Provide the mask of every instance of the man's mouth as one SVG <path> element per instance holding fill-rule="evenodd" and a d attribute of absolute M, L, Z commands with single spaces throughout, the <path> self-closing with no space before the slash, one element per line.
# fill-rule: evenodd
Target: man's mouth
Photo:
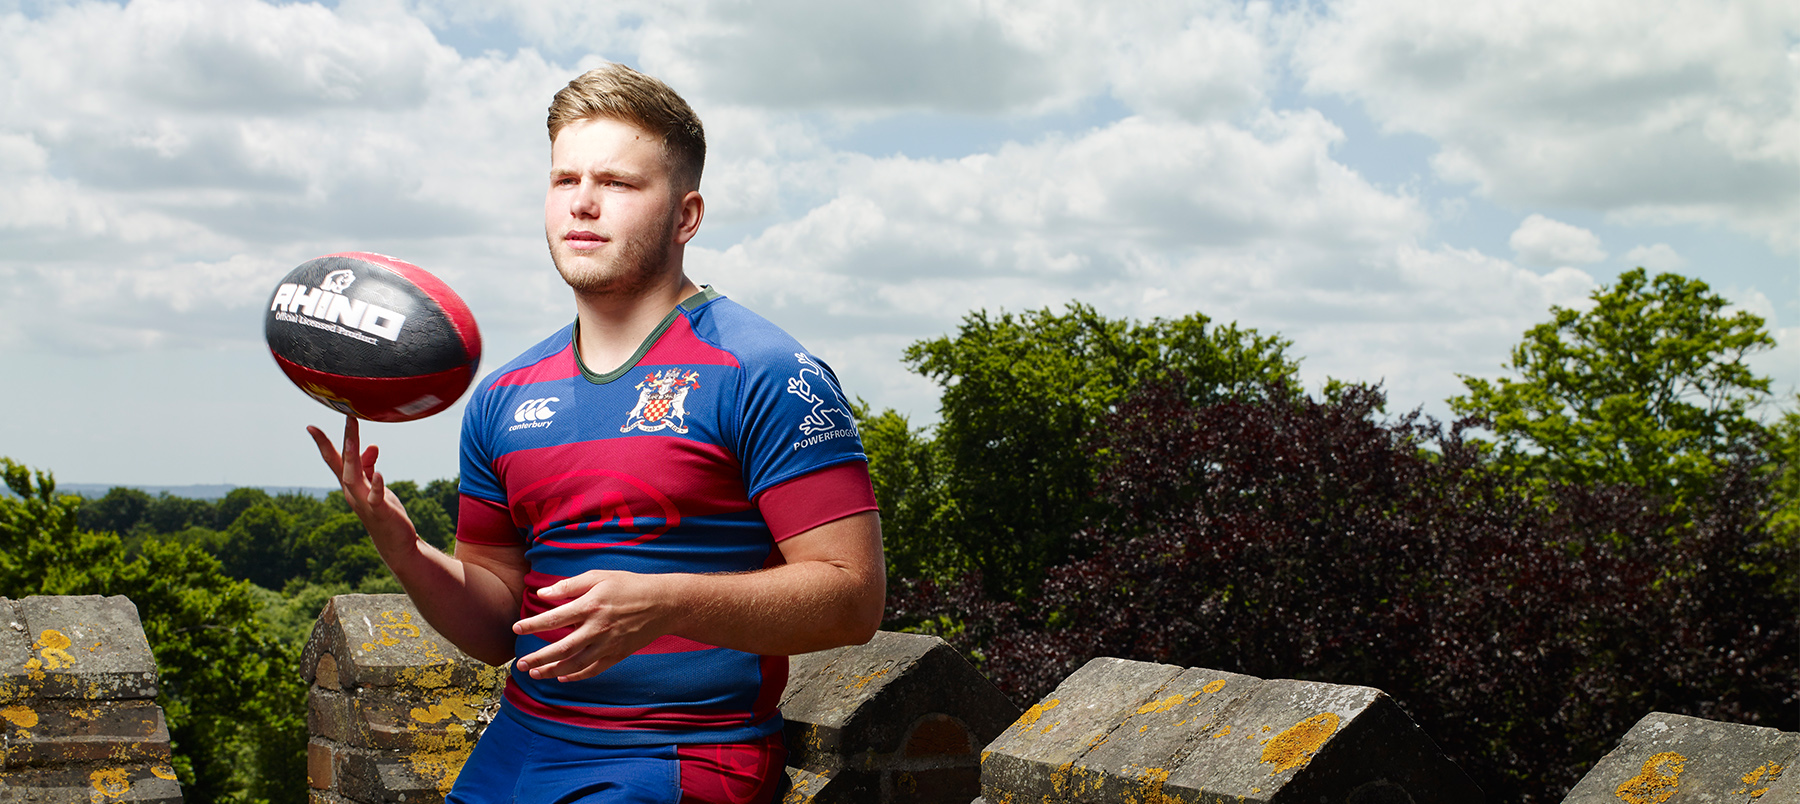
<path fill-rule="evenodd" d="M 567 233 L 564 236 L 565 241 L 603 242 L 604 238 L 595 233 L 583 231 L 572 231 Z"/>

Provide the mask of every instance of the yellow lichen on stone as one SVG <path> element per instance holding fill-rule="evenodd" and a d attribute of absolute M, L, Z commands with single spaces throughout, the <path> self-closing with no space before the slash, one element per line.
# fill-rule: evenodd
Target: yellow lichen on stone
<path fill-rule="evenodd" d="M 1170 774 L 1168 770 L 1161 768 L 1146 768 L 1138 773 L 1133 785 L 1123 793 L 1122 800 L 1123 804 L 1176 804 L 1175 800 L 1165 795 L 1162 791 L 1164 785 Z"/>
<path fill-rule="evenodd" d="M 417 749 L 406 757 L 406 763 L 415 776 L 433 785 L 443 795 L 447 795 L 453 786 L 475 743 L 461 723 L 453 723 L 442 733 L 435 734 L 427 733 L 419 735 L 416 742 Z"/>
<path fill-rule="evenodd" d="M 1215 739 L 1225 737 L 1231 734 L 1232 728 L 1228 723 L 1218 732 L 1211 736 Z"/>
<path fill-rule="evenodd" d="M 1774 781 L 1778 780 L 1784 770 L 1783 766 L 1772 761 L 1768 761 L 1741 778 L 1745 787 L 1737 791 L 1735 795 L 1747 795 L 1752 798 L 1758 798 L 1767 793 L 1770 786 Z"/>
<path fill-rule="evenodd" d="M 1224 688 L 1227 683 L 1225 679 L 1218 679 L 1202 687 L 1201 692 L 1209 694 L 1215 693 Z"/>
<path fill-rule="evenodd" d="M 1167 698 L 1149 702 L 1139 707 L 1135 713 L 1140 715 L 1167 711 L 1185 702 L 1192 696 L 1185 694 L 1176 694 Z"/>
<path fill-rule="evenodd" d="M 93 771 L 90 775 L 91 791 L 89 797 L 91 802 L 98 802 L 123 797 L 131 788 L 127 768 L 111 768 Z"/>
<path fill-rule="evenodd" d="M 1028 727 L 1036 724 L 1043 714 L 1057 707 L 1060 703 L 1060 699 L 1050 699 L 1033 706 L 1020 715 L 1015 724 Z"/>
<path fill-rule="evenodd" d="M 173 781 L 177 779 L 175 771 L 170 765 L 162 764 L 151 766 L 150 771 L 155 777 Z"/>
<path fill-rule="evenodd" d="M 892 668 L 885 668 L 870 674 L 854 676 L 857 680 L 846 685 L 846 689 L 853 689 L 860 690 L 866 687 L 869 683 L 886 675 L 890 672 Z"/>
<path fill-rule="evenodd" d="M 20 728 L 27 729 L 35 727 L 39 721 L 39 716 L 35 711 L 24 705 L 13 705 L 0 710 L 0 717 Z"/>
<path fill-rule="evenodd" d="M 1306 765 L 1338 728 L 1341 719 L 1335 713 L 1325 712 L 1302 720 L 1265 743 L 1261 756 L 1261 761 L 1275 766 L 1271 776 Z"/>
<path fill-rule="evenodd" d="M 421 708 L 412 708 L 408 714 L 415 720 L 427 723 L 438 723 L 450 718 L 462 720 L 474 720 L 480 712 L 470 703 L 469 695 L 448 695 L 440 701 Z M 408 727 L 416 731 L 416 724 Z"/>
<path fill-rule="evenodd" d="M 380 637 L 373 642 L 364 642 L 361 647 L 366 651 L 372 651 L 378 646 L 393 646 L 399 644 L 398 634 L 414 639 L 422 638 L 422 632 L 418 625 L 412 623 L 411 612 L 401 611 L 386 611 L 381 614 L 382 623 L 370 623 L 371 633 L 379 629 Z"/>
<path fill-rule="evenodd" d="M 72 641 L 60 631 L 55 629 L 46 629 L 40 633 L 38 640 L 34 642 L 32 648 L 38 652 L 41 659 L 41 666 L 48 670 L 56 670 L 71 666 L 75 663 L 74 657 L 65 650 L 72 645 Z M 25 665 L 32 670 L 32 662 L 39 661 L 35 659 Z"/>
<path fill-rule="evenodd" d="M 1685 767 L 1687 757 L 1674 752 L 1663 752 L 1651 756 L 1644 764 L 1637 775 L 1623 782 L 1615 791 L 1616 796 L 1629 804 L 1661 804 L 1673 796 L 1679 788 L 1679 778 Z"/>

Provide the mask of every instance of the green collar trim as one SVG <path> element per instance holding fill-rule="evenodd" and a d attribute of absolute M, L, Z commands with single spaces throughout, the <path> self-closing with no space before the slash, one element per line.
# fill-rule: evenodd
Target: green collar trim
<path fill-rule="evenodd" d="M 673 323 L 679 310 L 694 311 L 709 302 L 724 295 L 707 285 L 678 304 L 678 309 L 672 309 L 657 326 L 640 344 L 636 351 L 620 367 L 604 374 L 592 372 L 582 359 L 579 341 L 579 319 L 571 331 L 571 341 L 578 367 L 584 379 L 595 384 L 606 384 L 618 379 L 634 368 Z"/>

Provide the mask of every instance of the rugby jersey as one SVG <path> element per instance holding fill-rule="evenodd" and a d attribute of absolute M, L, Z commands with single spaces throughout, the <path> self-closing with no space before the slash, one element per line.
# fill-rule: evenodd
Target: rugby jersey
<path fill-rule="evenodd" d="M 876 505 L 859 436 L 833 372 L 781 329 L 709 288 L 680 303 L 624 366 L 604 376 L 591 373 L 580 362 L 572 323 L 484 379 L 466 407 L 462 430 L 459 541 L 525 546 L 528 564 L 521 618 L 553 608 L 536 590 L 594 568 L 648 573 L 748 571 L 771 564 L 776 541 Z M 505 712 L 537 732 L 596 745 L 740 742 L 780 730 L 777 702 L 787 680 L 787 657 L 759 656 L 668 635 L 590 679 L 567 683 L 512 671 L 503 697 Z M 565 630 L 516 636 L 515 655 L 526 656 L 569 633 Z"/>

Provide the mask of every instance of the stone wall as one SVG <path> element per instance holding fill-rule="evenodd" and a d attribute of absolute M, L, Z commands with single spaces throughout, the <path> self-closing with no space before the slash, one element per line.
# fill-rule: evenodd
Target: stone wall
<path fill-rule="evenodd" d="M 1433 744 L 1384 693 L 1371 688 L 1289 680 L 1267 680 L 1215 670 L 1102 658 L 1089 662 L 1026 712 L 986 749 L 982 767 L 982 793 L 989 804 L 1036 802 L 1192 802 L 1366 804 L 1381 802 L 1482 802 L 1484 793 Z"/>
<path fill-rule="evenodd" d="M 132 802 L 178 804 L 183 798 L 172 767 L 169 735 L 161 708 L 154 701 L 158 691 L 156 667 L 134 604 L 122 596 L 33 597 L 18 600 L 0 599 L 0 732 L 0 802 Z"/>
<path fill-rule="evenodd" d="M 333 598 L 321 614 L 303 654 L 301 673 L 310 686 L 308 698 L 308 783 L 313 804 L 442 801 L 496 707 L 505 674 L 465 655 L 431 628 L 404 595 L 346 595 Z"/>
<path fill-rule="evenodd" d="M 788 804 L 917 802 L 921 804 L 1200 804 L 1412 804 L 1483 801 L 1481 793 L 1379 689 L 1287 680 L 1266 680 L 1220 671 L 1103 658 L 1092 661 L 1023 713 L 952 649 L 934 637 L 883 632 L 867 644 L 795 657 L 782 703 L 790 749 Z M 122 596 L 0 598 L 0 802 L 182 802 L 157 691 L 156 669 L 135 607 Z M 504 675 L 458 652 L 424 622 L 404 595 L 348 595 L 332 599 L 316 624 L 300 669 L 309 683 L 309 796 L 314 804 L 440 803 L 496 706 Z M 1717 802 L 1800 804 L 1800 734 L 1652 712 L 1568 794 L 1564 804 L 1677 804 Z"/>
<path fill-rule="evenodd" d="M 1639 721 L 1620 741 L 1568 794 L 1563 804 L 1686 804 L 1690 802 L 1793 803 L 1800 802 L 1800 772 L 1793 767 L 1800 758 L 1800 734 L 1741 724 L 1725 723 L 1665 713 L 1652 713 Z"/>

